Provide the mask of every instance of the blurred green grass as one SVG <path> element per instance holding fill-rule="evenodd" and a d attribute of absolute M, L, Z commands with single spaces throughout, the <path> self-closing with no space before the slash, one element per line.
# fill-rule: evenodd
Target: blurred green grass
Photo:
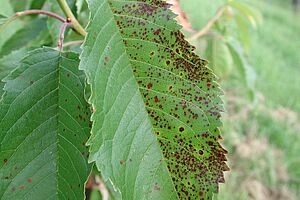
<path fill-rule="evenodd" d="M 227 200 L 266 199 L 279 200 L 300 199 L 300 123 L 299 119 L 300 113 L 300 15 L 295 15 L 292 11 L 291 2 L 275 0 L 247 0 L 252 5 L 262 13 L 264 20 L 262 25 L 252 32 L 252 44 L 249 50 L 249 60 L 256 70 L 257 74 L 257 83 L 258 103 L 254 104 L 248 99 L 247 94 L 240 81 L 233 78 L 229 78 L 221 83 L 225 91 L 225 99 L 227 110 L 223 118 L 224 123 L 223 132 L 224 139 L 223 144 L 229 150 L 228 161 L 232 171 L 226 174 L 226 184 L 220 186 L 220 194 L 214 199 Z M 219 0 L 181 0 L 181 6 L 188 16 L 195 29 L 200 30 L 214 14 L 223 1 Z"/>

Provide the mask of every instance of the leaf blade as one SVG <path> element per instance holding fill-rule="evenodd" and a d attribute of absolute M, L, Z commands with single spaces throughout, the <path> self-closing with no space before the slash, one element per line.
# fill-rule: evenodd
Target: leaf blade
<path fill-rule="evenodd" d="M 185 197 L 211 199 L 212 193 L 217 191 L 219 182 L 223 181 L 223 171 L 228 169 L 224 162 L 226 152 L 218 142 L 220 121 L 221 101 L 218 95 L 222 93 L 214 81 L 215 77 L 209 68 L 205 67 L 206 61 L 202 60 L 192 52 L 194 48 L 187 43 L 180 32 L 179 27 L 173 19 L 175 15 L 168 10 L 169 5 L 161 1 L 92 1 L 88 2 L 91 12 L 91 21 L 88 27 L 88 35 L 83 46 L 80 68 L 84 70 L 91 85 L 92 94 L 90 100 L 95 112 L 92 116 L 93 125 L 91 137 L 89 141 L 91 156 L 89 161 L 94 161 L 106 179 L 110 179 L 125 199 L 176 199 Z M 144 181 L 141 186 L 135 187 L 135 179 Z M 154 171 L 161 170 L 160 177 L 152 173 Z M 203 149 L 202 158 L 195 150 Z M 155 136 L 158 131 L 162 135 Z M 194 95 L 189 95 L 189 90 Z"/>
<path fill-rule="evenodd" d="M 18 68 L 11 73 L 6 79 L 5 92 L 0 104 L 0 142 L 0 173 L 1 179 L 0 196 L 4 199 L 19 199 L 23 198 L 38 199 L 45 199 L 54 195 L 58 198 L 84 198 L 84 183 L 90 171 L 90 166 L 87 162 L 87 150 L 84 145 L 89 135 L 88 120 L 84 122 L 82 118 L 88 119 L 88 106 L 84 100 L 83 93 L 84 83 L 82 75 L 77 69 L 79 60 L 77 55 L 72 53 L 67 53 L 61 54 L 57 51 L 47 48 L 43 48 L 32 52 L 25 58 L 21 62 Z M 80 105 L 81 111 L 78 111 Z"/>

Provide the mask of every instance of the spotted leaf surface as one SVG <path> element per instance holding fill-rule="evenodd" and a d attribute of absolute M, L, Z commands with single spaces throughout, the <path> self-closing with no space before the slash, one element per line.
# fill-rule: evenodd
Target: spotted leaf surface
<path fill-rule="evenodd" d="M 89 135 L 90 130 L 89 126 L 90 110 L 84 99 L 84 75 L 78 69 L 79 60 L 77 55 L 73 53 L 63 53 L 47 48 L 31 51 L 28 56 L 21 61 L 17 69 L 10 74 L 5 80 L 4 94 L 0 104 L 0 199 L 6 200 L 17 199 L 84 199 L 84 185 L 90 170 L 90 166 L 87 161 L 88 151 L 85 145 Z"/>
<path fill-rule="evenodd" d="M 83 46 L 80 68 L 84 70 L 91 86 L 92 95 L 89 100 L 93 107 L 92 122 L 93 120 L 92 134 L 89 142 L 91 155 L 90 160 L 95 162 L 105 178 L 110 180 L 121 195 L 121 199 L 212 199 L 212 194 L 218 190 L 218 183 L 224 181 L 223 172 L 228 169 L 225 156 L 226 152 L 217 141 L 221 138 L 218 126 L 221 126 L 220 118 L 222 110 L 221 91 L 215 81 L 215 75 L 206 66 L 207 62 L 201 59 L 193 52 L 194 48 L 185 39 L 174 19 L 175 15 L 169 10 L 169 5 L 159 0 L 124 1 L 120 0 L 88 0 L 91 13 L 91 21 L 87 29 L 88 35 Z"/>

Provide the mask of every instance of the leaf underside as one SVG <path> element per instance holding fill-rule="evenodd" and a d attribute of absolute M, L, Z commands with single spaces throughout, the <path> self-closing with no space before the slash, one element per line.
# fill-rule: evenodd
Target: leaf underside
<path fill-rule="evenodd" d="M 73 53 L 61 53 L 49 48 L 44 48 L 30 52 L 28 56 L 21 61 L 19 66 L 5 80 L 4 94 L 0 104 L 0 199 L 79 199 L 84 199 L 84 184 L 90 172 L 90 166 L 87 161 L 88 150 L 85 144 L 89 136 L 89 122 L 90 112 L 88 104 L 84 101 L 84 75 L 78 69 L 79 60 L 77 55 Z"/>
<path fill-rule="evenodd" d="M 91 96 L 89 100 L 93 107 L 92 122 L 93 120 L 92 135 L 88 142 L 90 146 L 90 161 L 95 161 L 104 178 L 109 179 L 121 194 L 123 199 L 212 199 L 212 194 L 218 190 L 218 183 L 224 181 L 223 172 L 228 169 L 225 156 L 226 152 L 218 142 L 220 138 L 220 132 L 218 128 L 221 124 L 220 113 L 223 109 L 220 97 L 222 93 L 215 81 L 215 75 L 206 66 L 206 62 L 193 53 L 194 48 L 185 41 L 184 37 L 174 19 L 174 14 L 168 9 L 169 5 L 162 1 L 158 0 L 123 1 L 117 0 L 88 0 L 91 13 L 91 19 L 88 29 L 88 35 L 83 46 L 80 68 L 84 70 L 91 86 Z"/>

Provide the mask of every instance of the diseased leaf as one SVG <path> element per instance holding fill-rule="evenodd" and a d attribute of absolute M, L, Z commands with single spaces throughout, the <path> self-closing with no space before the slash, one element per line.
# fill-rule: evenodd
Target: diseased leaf
<path fill-rule="evenodd" d="M 88 104 L 84 101 L 84 75 L 78 70 L 79 56 L 73 53 L 63 53 L 47 48 L 43 48 L 31 52 L 21 63 L 5 80 L 5 92 L 0 104 L 0 199 L 79 199 L 84 199 L 84 184 L 89 174 L 91 166 L 87 162 L 88 149 L 85 145 L 89 135 L 89 120 L 90 112 Z"/>
<path fill-rule="evenodd" d="M 91 86 L 91 96 L 89 100 L 93 107 L 92 122 L 93 120 L 92 135 L 88 142 L 90 146 L 90 161 L 95 161 L 105 180 L 110 180 L 116 189 L 121 193 L 122 199 L 138 200 L 143 199 L 212 199 L 212 194 L 218 190 L 218 183 L 224 181 L 223 172 L 228 169 L 225 163 L 225 151 L 218 142 L 220 135 L 218 128 L 221 124 L 220 119 L 220 113 L 223 109 L 220 97 L 222 93 L 215 81 L 215 75 L 206 66 L 206 61 L 201 59 L 193 52 L 194 48 L 185 41 L 184 37 L 174 19 L 175 15 L 168 9 L 169 5 L 159 0 L 121 1 L 117 0 L 88 0 L 91 16 L 91 21 L 87 29 L 88 33 L 86 40 L 83 46 L 80 68 L 84 70 Z"/>

